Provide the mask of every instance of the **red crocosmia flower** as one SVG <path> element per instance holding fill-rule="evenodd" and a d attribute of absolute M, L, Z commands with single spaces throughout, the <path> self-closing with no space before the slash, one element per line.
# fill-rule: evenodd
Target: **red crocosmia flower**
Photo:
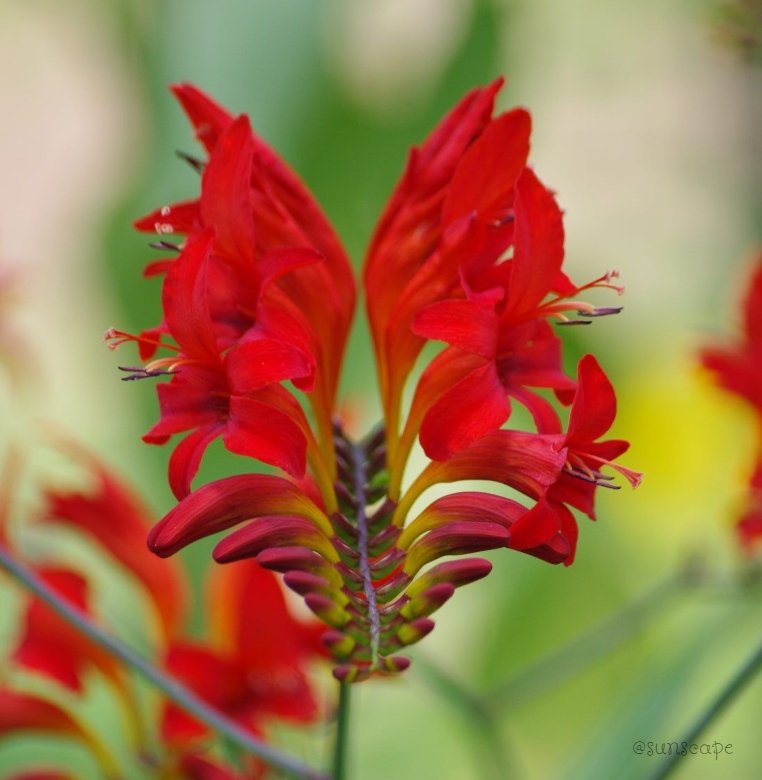
<path fill-rule="evenodd" d="M 609 274 L 579 288 L 565 274 L 563 217 L 553 195 L 527 166 L 531 120 L 524 108 L 491 116 L 501 80 L 468 94 L 411 157 L 372 238 L 363 273 L 385 422 L 359 442 L 348 438 L 338 417 L 335 388 L 354 295 L 345 257 L 322 215 L 292 173 L 251 133 L 246 119 L 235 119 L 191 86 L 175 89 L 210 157 L 203 174 L 200 200 L 157 211 L 137 224 L 142 229 L 187 234 L 178 259 L 164 265 L 164 325 L 142 337 L 143 344 L 172 337 L 179 353 L 136 370 L 136 377 L 172 371 L 172 380 L 159 388 L 162 417 L 146 438 L 157 442 L 182 431 L 192 431 L 171 456 L 170 482 L 180 502 L 150 531 L 149 548 L 164 557 L 205 536 L 230 530 L 213 548 L 217 562 L 252 561 L 277 573 L 327 627 L 320 639 L 337 663 L 333 675 L 346 682 L 404 670 L 411 662 L 398 652 L 433 630 L 432 614 L 461 586 L 486 576 L 491 564 L 480 558 L 437 560 L 500 547 L 520 551 L 551 563 L 572 562 L 578 530 L 570 506 L 592 514 L 595 487 L 609 482 L 600 471 L 628 447 L 623 441 L 598 441 L 614 421 L 614 391 L 593 357 L 583 358 L 576 381 L 563 373 L 561 341 L 549 323 L 585 322 L 620 309 L 595 307 L 577 298 L 587 288 L 614 287 Z M 189 680 L 204 662 L 216 677 L 206 694 L 245 720 L 264 707 L 283 716 L 300 714 L 304 677 L 271 672 L 294 687 L 261 692 L 259 701 L 240 678 L 242 664 L 271 670 L 301 644 L 281 609 L 266 635 L 253 618 L 241 623 L 241 597 L 219 595 L 215 612 L 237 639 L 224 649 L 175 644 L 170 661 Z M 229 449 L 281 468 L 282 475 L 247 474 L 220 479 L 188 492 L 204 447 L 219 434 Z M 431 486 L 484 479 L 518 492 L 521 501 L 484 492 L 459 493 L 428 503 L 410 523 L 407 516 Z M 408 410 L 402 405 L 404 387 L 428 339 L 448 346 L 423 367 Z M 534 431 L 504 429 L 515 400 L 530 410 Z M 277 251 L 319 251 L 320 259 L 290 254 L 268 283 L 264 260 Z M 430 460 L 417 475 L 408 473 L 410 456 L 418 438 Z M 270 585 L 248 581 L 246 603 L 258 604 Z M 286 384 L 287 380 L 306 393 L 309 417 Z M 566 433 L 555 405 L 573 403 Z M 636 485 L 639 474 L 614 466 Z M 170 730 L 182 727 L 170 712 Z"/>
<path fill-rule="evenodd" d="M 204 228 L 214 227 L 227 259 L 216 264 L 221 275 L 230 267 L 232 256 L 236 267 L 250 267 L 248 257 L 271 258 L 270 265 L 279 260 L 280 271 L 271 277 L 276 283 L 268 288 L 267 299 L 278 303 L 279 317 L 298 321 L 309 331 L 318 367 L 314 409 L 324 435 L 330 430 L 330 417 L 325 415 L 334 402 L 341 362 L 354 307 L 355 285 L 348 259 L 332 228 L 311 196 L 295 174 L 251 131 L 246 116 L 236 119 L 197 89 L 189 85 L 179 85 L 173 91 L 196 128 L 197 135 L 211 157 L 203 175 L 201 202 L 187 202 L 160 209 L 135 223 L 138 228 L 163 235 L 176 232 L 192 235 Z M 293 249 L 306 247 L 319 253 L 321 262 L 305 262 L 304 256 L 294 255 Z M 239 285 L 221 284 L 234 300 L 243 294 Z M 234 318 L 252 317 L 251 307 L 240 307 Z M 222 318 L 229 321 L 234 309 L 229 307 Z M 264 313 L 260 310 L 255 318 L 262 322 Z M 240 281 L 239 274 L 228 281 Z M 227 162 L 218 165 L 220 156 Z"/>
<path fill-rule="evenodd" d="M 742 306 L 743 315 L 740 339 L 731 345 L 706 347 L 700 353 L 701 364 L 713 374 L 717 383 L 727 391 L 743 399 L 750 404 L 757 419 L 758 444 L 756 462 L 749 479 L 748 491 L 736 524 L 738 538 L 744 549 L 750 552 L 757 549 L 762 539 L 762 382 L 762 251 L 756 257 Z"/>
<path fill-rule="evenodd" d="M 169 469 L 171 487 L 179 499 L 186 495 L 205 449 L 214 438 L 221 436 L 227 449 L 280 467 L 297 477 L 304 473 L 307 441 L 303 412 L 289 395 L 278 391 L 277 384 L 280 380 L 307 378 L 312 374 L 313 364 L 309 354 L 296 345 L 252 332 L 222 353 L 218 351 L 206 295 L 206 272 L 210 258 L 212 237 L 203 235 L 191 241 L 167 273 L 163 297 L 167 329 L 178 345 L 178 355 L 153 361 L 148 371 L 166 367 L 175 374 L 170 382 L 159 386 L 161 419 L 143 438 L 150 443 L 164 443 L 177 432 L 194 431 L 174 450 Z"/>
<path fill-rule="evenodd" d="M 579 292 L 562 273 L 563 247 L 562 214 L 551 194 L 527 168 L 517 182 L 513 208 L 514 218 L 513 257 L 495 264 L 465 271 L 469 276 L 464 298 L 435 303 L 419 313 L 412 327 L 419 335 L 441 340 L 484 359 L 459 380 L 456 375 L 450 388 L 438 398 L 433 399 L 421 423 L 421 442 L 429 457 L 443 460 L 481 436 L 501 426 L 510 416 L 510 396 L 528 407 L 540 432 L 557 430 L 559 424 L 557 414 L 548 401 L 528 388 L 552 388 L 564 399 L 574 390 L 574 382 L 563 373 L 561 362 L 561 345 L 544 318 L 550 316 L 563 316 L 562 312 L 571 309 L 596 314 L 603 312 L 582 302 L 562 299 Z M 426 376 L 421 389 L 422 402 L 429 400 L 431 380 Z M 608 286 L 608 276 L 594 282 L 592 286 Z"/>
<path fill-rule="evenodd" d="M 740 338 L 733 345 L 708 347 L 703 349 L 700 354 L 701 363 L 714 375 L 717 382 L 728 391 L 745 399 L 762 415 L 762 251 L 756 259 L 742 306 L 743 315 Z"/>
<path fill-rule="evenodd" d="M 208 594 L 211 644 L 203 646 L 186 642 L 175 643 L 170 647 L 166 661 L 167 668 L 213 705 L 258 733 L 266 723 L 274 718 L 306 723 L 314 720 L 318 713 L 317 703 L 305 673 L 305 666 L 324 652 L 319 642 L 318 624 L 299 621 L 289 613 L 281 588 L 273 574 L 263 569 L 251 559 L 217 569 L 209 583 Z M 165 740 L 178 744 L 207 733 L 207 729 L 170 703 L 166 709 L 162 728 Z"/>
<path fill-rule="evenodd" d="M 23 632 L 12 657 L 14 661 L 27 669 L 41 673 L 76 691 L 81 690 L 81 675 L 86 668 L 92 665 L 119 684 L 120 678 L 120 669 L 115 659 L 74 628 L 37 597 L 32 597 L 26 609 Z M 87 584 L 83 577 L 73 572 L 61 569 L 42 568 L 38 572 L 39 576 L 65 600 L 82 611 L 88 612 L 87 593 Z"/>
<path fill-rule="evenodd" d="M 128 569 L 147 590 L 156 606 L 166 636 L 176 633 L 186 612 L 187 588 L 183 573 L 177 562 L 161 566 L 146 548 L 145 537 L 151 522 L 150 514 L 135 495 L 89 453 L 68 443 L 66 449 L 82 460 L 96 484 L 91 491 L 47 490 L 44 514 L 45 521 L 75 528 L 89 536 Z"/>

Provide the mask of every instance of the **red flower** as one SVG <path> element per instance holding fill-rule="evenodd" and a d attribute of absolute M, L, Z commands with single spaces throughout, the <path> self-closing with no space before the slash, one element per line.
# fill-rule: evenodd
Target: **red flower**
<path fill-rule="evenodd" d="M 701 362 L 713 375 L 717 383 L 727 391 L 742 398 L 750 404 L 757 418 L 759 440 L 755 466 L 749 479 L 748 493 L 736 524 L 738 538 L 747 552 L 756 549 L 762 541 L 762 383 L 762 251 L 757 256 L 742 306 L 743 315 L 740 339 L 730 346 L 705 347 L 700 353 Z"/>
<path fill-rule="evenodd" d="M 302 623 L 291 615 L 286 605 L 283 593 L 274 575 L 262 569 L 252 559 L 232 565 L 218 568 L 210 582 L 208 595 L 211 644 L 205 645 L 184 641 L 174 643 L 169 649 L 166 661 L 167 668 L 214 706 L 257 732 L 273 718 L 310 722 L 318 715 L 317 704 L 303 667 L 321 652 L 315 624 Z M 166 708 L 162 729 L 164 740 L 181 745 L 187 744 L 187 740 L 205 734 L 208 729 L 170 703 Z"/>
<path fill-rule="evenodd" d="M 358 443 L 349 439 L 334 418 L 336 379 L 350 311 L 335 296 L 348 290 L 345 261 L 318 211 L 276 164 L 242 119 L 236 120 L 191 87 L 177 91 L 211 157 L 203 173 L 201 200 L 156 212 L 137 224 L 144 229 L 184 232 L 191 237 L 177 260 L 165 265 L 163 330 L 178 344 L 179 356 L 151 362 L 141 375 L 165 368 L 176 375 L 159 389 L 163 417 L 147 437 L 158 442 L 184 429 L 192 432 L 175 451 L 170 464 L 171 484 L 181 502 L 152 529 L 148 545 L 163 557 L 198 539 L 233 528 L 213 549 L 220 563 L 254 558 L 261 566 L 284 574 L 284 581 L 329 628 L 322 639 L 339 663 L 333 673 L 341 680 L 359 680 L 377 672 L 398 672 L 410 663 L 396 652 L 426 635 L 435 626 L 430 616 L 462 585 L 484 576 L 491 566 L 480 558 L 441 563 L 421 574 L 437 558 L 506 546 L 556 564 L 573 560 L 577 530 L 570 506 L 593 515 L 594 489 L 609 480 L 600 472 L 628 447 L 623 441 L 599 441 L 616 415 L 613 389 L 593 357 L 582 359 L 577 382 L 562 371 L 562 345 L 549 320 L 569 323 L 568 311 L 591 317 L 618 312 L 576 299 L 591 287 L 615 288 L 609 274 L 579 288 L 565 275 L 562 215 L 554 197 L 527 166 L 531 118 L 522 108 L 491 118 L 500 81 L 466 96 L 411 158 L 371 241 L 364 270 L 368 313 L 376 356 L 386 426 Z M 230 449 L 280 467 L 284 476 L 249 474 L 223 478 L 187 493 L 205 445 L 219 434 Z M 173 660 L 188 675 L 205 660 L 216 675 L 213 694 L 245 719 L 254 705 L 232 657 L 185 646 Z M 494 481 L 519 492 L 521 501 L 485 493 L 460 493 L 433 501 L 409 524 L 406 515 L 431 485 L 472 479 Z M 244 291 L 240 282 L 276 248 L 318 249 L 323 259 L 299 264 L 293 255 L 286 270 L 269 284 L 258 270 Z M 443 340 L 448 346 L 423 369 L 403 425 L 403 387 L 427 339 Z M 407 487 L 403 482 L 411 450 L 418 438 L 431 461 Z M 515 400 L 531 411 L 535 431 L 503 429 Z M 290 380 L 306 393 L 314 424 L 281 381 Z M 567 433 L 547 391 L 572 408 Z M 636 485 L 639 474 L 614 466 Z"/>
<path fill-rule="evenodd" d="M 717 382 L 728 391 L 745 399 L 762 415 L 762 252 L 757 257 L 748 285 L 742 307 L 743 315 L 740 338 L 733 345 L 709 347 L 703 349 L 700 354 L 701 363 L 714 375 Z"/>

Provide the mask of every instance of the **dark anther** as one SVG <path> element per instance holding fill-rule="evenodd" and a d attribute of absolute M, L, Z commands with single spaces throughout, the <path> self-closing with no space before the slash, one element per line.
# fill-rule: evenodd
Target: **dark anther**
<path fill-rule="evenodd" d="M 181 247 L 173 243 L 161 240 L 156 242 L 150 242 L 149 247 L 159 250 L 163 250 L 179 252 L 181 251 Z"/>
<path fill-rule="evenodd" d="M 186 162 L 195 170 L 202 174 L 207 164 L 202 160 L 180 150 L 176 150 L 175 153 L 179 158 Z"/>
<path fill-rule="evenodd" d="M 583 316 L 590 317 L 597 317 L 613 315 L 620 313 L 623 309 L 623 307 L 599 307 L 601 308 L 596 308 L 591 311 L 578 311 L 577 313 Z"/>
<path fill-rule="evenodd" d="M 563 320 L 555 323 L 562 326 L 564 326 L 589 325 L 593 321 L 589 320 Z"/>
<path fill-rule="evenodd" d="M 572 468 L 566 468 L 562 471 L 570 476 L 593 484 L 600 487 L 616 490 L 620 490 L 620 486 L 609 482 L 614 478 L 597 472 L 588 473 Z"/>
<path fill-rule="evenodd" d="M 118 366 L 119 371 L 129 372 L 129 375 L 122 377 L 122 381 L 129 381 L 174 374 L 178 373 L 178 369 L 161 370 L 157 369 L 153 370 L 140 367 Z"/>

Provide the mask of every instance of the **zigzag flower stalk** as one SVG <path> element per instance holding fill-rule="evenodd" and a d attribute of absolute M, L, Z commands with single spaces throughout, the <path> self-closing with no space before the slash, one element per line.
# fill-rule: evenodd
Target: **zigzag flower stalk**
<path fill-rule="evenodd" d="M 158 386 L 161 418 L 144 438 L 153 444 L 190 430 L 170 458 L 170 482 L 179 502 L 150 533 L 149 546 L 164 557 L 202 537 L 235 528 L 217 544 L 213 555 L 221 564 L 249 558 L 284 575 L 284 581 L 328 627 L 322 639 L 337 661 L 333 674 L 345 682 L 403 670 L 410 661 L 399 652 L 433 629 L 432 613 L 449 599 L 456 588 L 485 576 L 492 565 L 482 558 L 438 559 L 506 547 L 555 563 L 572 563 L 578 535 L 572 507 L 593 518 L 596 488 L 614 486 L 609 467 L 637 486 L 640 475 L 612 462 L 629 447 L 623 440 L 601 441 L 617 414 L 614 390 L 594 356 L 582 358 L 575 379 L 562 371 L 562 343 L 551 324 L 587 324 L 620 308 L 597 308 L 583 298 L 594 287 L 614 289 L 614 272 L 579 287 L 563 272 L 563 223 L 555 198 L 527 165 L 531 121 L 525 109 L 492 115 L 501 80 L 466 95 L 411 157 L 372 238 L 363 273 L 384 414 L 383 424 L 361 441 L 353 441 L 336 419 L 336 386 L 354 304 L 354 284 L 346 256 L 323 214 L 296 176 L 252 132 L 246 116 L 236 118 L 187 84 L 173 89 L 209 155 L 207 161 L 191 160 L 202 173 L 200 198 L 159 209 L 136 223 L 139 229 L 159 233 L 158 248 L 178 253 L 177 258 L 151 263 L 148 273 L 164 273 L 164 322 L 136 336 L 111 330 L 112 342 L 137 341 L 146 366 L 128 368 L 128 380 L 171 373 L 170 382 Z M 205 447 L 218 435 L 231 452 L 275 466 L 280 473 L 235 475 L 191 489 Z M 513 489 L 512 497 L 477 491 L 458 492 L 426 504 L 424 493 L 435 484 L 485 479 Z M 447 345 L 422 370 L 406 410 L 402 398 L 428 339 Z M 529 409 L 535 431 L 506 428 L 513 400 Z M 410 456 L 417 440 L 430 460 L 416 476 Z M 571 408 L 566 428 L 552 399 Z M 169 349 L 169 357 L 154 357 L 157 348 Z M 166 240 L 179 232 L 181 244 Z"/>

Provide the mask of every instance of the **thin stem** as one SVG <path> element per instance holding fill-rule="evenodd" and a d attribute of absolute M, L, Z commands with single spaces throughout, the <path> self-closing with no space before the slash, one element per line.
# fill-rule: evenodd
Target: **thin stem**
<path fill-rule="evenodd" d="M 324 775 L 318 773 L 291 756 L 269 746 L 252 735 L 238 724 L 209 705 L 183 684 L 154 665 L 123 642 L 94 623 L 84 612 L 63 600 L 31 569 L 19 560 L 4 546 L 0 544 L 0 567 L 9 573 L 82 633 L 109 653 L 140 673 L 164 693 L 170 700 L 208 726 L 222 734 L 230 741 L 290 776 L 310 780 L 327 780 Z"/>
<path fill-rule="evenodd" d="M 350 691 L 351 684 L 341 680 L 339 684 L 339 694 L 336 721 L 336 735 L 334 749 L 332 779 L 337 780 L 346 780 L 347 774 L 347 750 L 349 725 Z"/>
<path fill-rule="evenodd" d="M 739 669 L 716 698 L 694 723 L 683 736 L 679 743 L 688 745 L 695 744 L 697 740 L 705 730 L 744 689 L 762 669 L 762 643 Z M 681 751 L 676 751 L 666 757 L 663 762 L 649 778 L 649 780 L 663 780 L 671 775 L 683 756 Z"/>

